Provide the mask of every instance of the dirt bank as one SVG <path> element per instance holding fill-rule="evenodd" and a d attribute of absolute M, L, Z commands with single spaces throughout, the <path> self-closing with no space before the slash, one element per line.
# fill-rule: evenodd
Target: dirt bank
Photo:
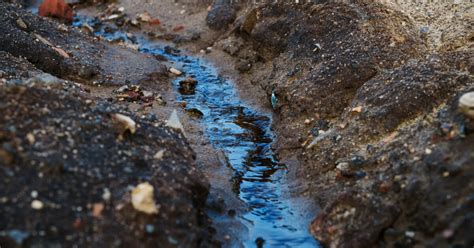
<path fill-rule="evenodd" d="M 196 154 L 181 132 L 165 126 L 165 121 L 173 108 L 177 107 L 170 98 L 170 85 L 166 66 L 154 58 L 121 46 L 112 46 L 82 33 L 78 30 L 45 18 L 38 17 L 12 5 L 0 3 L 2 30 L 0 41 L 0 88 L 2 116 L 0 120 L 0 171 L 3 186 L 0 190 L 0 247 L 17 247 L 66 245 L 103 246 L 150 246 L 158 244 L 164 247 L 208 247 L 214 244 L 205 208 L 209 192 L 209 182 L 199 169 Z M 156 214 L 147 214 L 134 209 L 131 203 L 131 189 L 143 182 L 148 182 L 154 189 L 153 197 L 158 210 Z M 118 89 L 122 84 L 139 85 L 137 99 L 128 101 L 134 91 L 124 91 L 130 95 L 119 97 Z M 136 132 L 132 132 L 115 114 L 128 116 L 136 122 Z M 91 69 L 93 73 L 82 73 Z"/>
<path fill-rule="evenodd" d="M 176 66 L 161 57 L 146 56 L 137 52 L 133 40 L 144 34 L 151 39 L 175 44 L 168 50 L 178 47 L 214 62 L 222 73 L 235 79 L 241 97 L 261 108 L 272 110 L 277 141 L 274 146 L 280 161 L 288 166 L 288 189 L 281 189 L 296 198 L 304 198 L 311 206 L 304 209 L 322 208 L 309 227 L 313 235 L 327 247 L 422 247 L 450 246 L 469 247 L 474 244 L 473 198 L 474 146 L 472 122 L 457 111 L 457 101 L 462 93 L 474 90 L 473 28 L 472 4 L 467 2 L 413 4 L 388 1 L 308 1 L 254 4 L 221 0 L 212 2 L 194 0 L 139 3 L 127 0 L 90 7 L 77 5 L 76 12 L 96 16 L 103 21 L 91 31 L 106 30 L 113 36 L 114 27 L 131 34 L 114 40 L 115 46 L 88 35 L 89 27 L 75 29 L 31 14 L 0 2 L 1 33 L 8 34 L 0 37 L 0 92 L 5 113 L 2 124 L 1 172 L 12 187 L 1 193 L 6 222 L 0 227 L 2 242 L 43 242 L 47 244 L 70 242 L 95 244 L 111 238 L 110 228 L 120 235 L 122 244 L 164 244 L 171 246 L 209 246 L 217 240 L 226 247 L 239 244 L 243 226 L 235 217 L 245 212 L 245 207 L 232 195 L 230 177 L 232 173 L 221 153 L 210 146 L 197 119 L 183 118 L 190 145 L 177 133 L 162 126 L 171 109 L 183 106 L 174 100 L 165 66 Z M 134 212 L 128 200 L 128 186 L 147 180 L 155 187 L 155 198 L 161 206 L 163 217 L 150 219 Z M 59 139 L 54 147 L 41 147 L 42 139 L 53 139 L 53 133 L 75 132 L 73 139 L 98 142 L 100 150 L 86 145 L 76 149 L 76 154 L 63 158 L 47 151 L 61 151 L 65 154 L 75 151 L 66 140 Z M 116 89 L 123 84 L 136 84 L 162 98 L 154 102 L 118 100 Z M 118 112 L 132 116 L 140 125 L 139 131 L 119 142 L 109 114 Z M 15 85 L 43 71 L 84 84 L 62 83 L 58 86 Z M 80 196 L 70 209 L 58 208 L 65 221 L 52 219 L 54 206 L 63 206 L 53 200 L 75 194 L 78 187 Z M 92 214 L 94 203 L 101 203 L 102 190 L 111 183 L 112 203 L 104 202 L 103 216 L 99 219 Z M 210 188 L 211 195 L 207 199 L 207 212 L 214 220 L 214 225 L 209 223 L 203 211 L 209 184 L 197 167 L 217 183 Z M 44 203 L 43 215 L 31 209 L 32 194 Z M 50 166 L 54 180 L 48 181 L 35 176 Z M 163 146 L 169 156 L 158 162 L 151 157 Z M 131 22 L 145 12 L 156 22 Z M 28 176 L 33 186 L 27 186 L 18 178 L 19 172 Z M 74 161 L 84 161 L 83 168 L 97 168 L 92 176 Z M 26 105 L 40 115 L 26 117 Z M 45 231 L 41 223 L 51 223 L 55 228 Z M 61 188 L 46 196 L 46 187 Z M 169 233 L 151 232 L 149 224 L 156 230 L 167 229 Z M 169 169 L 173 161 L 181 166 L 179 170 Z M 97 117 L 96 121 L 82 119 L 83 115 Z M 14 198 L 24 209 L 14 209 Z M 34 132 L 34 143 L 28 134 L 36 129 L 45 130 Z M 80 132 L 84 125 L 91 129 L 90 133 Z M 18 217 L 14 215 L 32 216 L 31 221 Z M 105 19 L 119 12 L 119 18 Z M 110 171 L 109 166 L 117 166 L 120 170 Z M 15 113 L 13 106 L 24 106 Z M 53 111 L 44 112 L 43 104 Z"/>
<path fill-rule="evenodd" d="M 92 102 L 70 89 L 65 91 L 62 85 L 47 85 L 36 83 L 32 85 L 3 86 L 0 94 L 3 100 L 2 109 L 2 147 L 0 151 L 1 174 L 4 185 L 0 192 L 2 196 L 1 215 L 2 222 L 0 242 L 7 247 L 38 245 L 105 245 L 120 246 L 161 244 L 165 246 L 196 246 L 206 242 L 202 208 L 206 200 L 209 184 L 195 166 L 193 152 L 180 134 L 165 127 L 152 116 L 142 119 L 106 102 Z M 149 215 L 138 212 L 130 204 L 129 189 L 141 182 L 148 182 L 154 187 L 156 203 L 159 207 L 158 215 Z M 122 141 L 117 140 L 122 128 L 113 118 L 115 113 L 127 114 L 137 121 L 137 132 L 133 134 L 125 133 Z M 155 153 L 164 150 L 163 158 L 157 159 Z"/>
<path fill-rule="evenodd" d="M 324 208 L 310 227 L 316 238 L 329 247 L 399 246 L 471 245 L 474 241 L 467 233 L 473 230 L 471 181 L 473 173 L 471 130 L 464 127 L 470 121 L 457 112 L 457 100 L 462 93 L 473 89 L 473 70 L 472 27 L 466 24 L 472 21 L 472 5 L 462 1 L 456 4 L 425 4 L 418 6 L 368 1 L 320 1 L 316 3 L 288 3 L 227 6 L 237 11 L 236 20 L 228 25 L 214 44 L 235 57 L 234 64 L 252 84 L 265 90 L 268 104 L 272 97 L 277 121 L 275 127 L 280 138 L 276 147 L 283 161 L 297 157 L 300 164 L 290 168 L 290 175 L 294 180 L 291 188 L 295 195 L 306 195 L 318 200 Z M 250 67 L 244 70 L 241 66 L 242 61 Z"/>

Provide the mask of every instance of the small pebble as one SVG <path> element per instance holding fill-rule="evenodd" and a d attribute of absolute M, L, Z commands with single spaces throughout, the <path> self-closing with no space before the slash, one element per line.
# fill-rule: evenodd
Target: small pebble
<path fill-rule="evenodd" d="M 442 235 L 445 239 L 449 239 L 450 238 L 454 235 L 454 231 L 450 229 L 447 229 L 443 231 Z"/>
<path fill-rule="evenodd" d="M 38 196 L 38 192 L 36 191 L 32 191 L 30 194 L 31 197 L 33 198 L 37 198 Z"/>
<path fill-rule="evenodd" d="M 352 107 L 351 112 L 354 112 L 361 113 L 363 109 L 362 106 L 358 106 L 353 108 Z"/>
<path fill-rule="evenodd" d="M 41 201 L 37 200 L 34 200 L 33 202 L 32 200 L 31 207 L 36 210 L 40 210 L 43 209 L 44 205 Z"/>
<path fill-rule="evenodd" d="M 265 240 L 263 238 L 259 237 L 255 240 L 255 242 L 256 244 L 258 248 L 264 247 L 263 246 L 265 242 Z"/>
<path fill-rule="evenodd" d="M 103 190 L 102 199 L 107 202 L 110 201 L 111 197 L 111 193 L 109 189 L 108 188 L 104 188 Z"/>
<path fill-rule="evenodd" d="M 26 137 L 30 145 L 33 145 L 35 142 L 35 137 L 32 133 L 28 133 Z"/>
<path fill-rule="evenodd" d="M 18 18 L 17 21 L 16 20 L 18 26 L 22 29 L 27 29 L 28 27 L 26 23 L 20 18 Z"/>
<path fill-rule="evenodd" d="M 337 164 L 336 168 L 342 172 L 349 172 L 350 170 L 350 164 L 346 162 L 341 162 Z"/>
<path fill-rule="evenodd" d="M 173 74 L 178 76 L 182 75 L 182 72 L 177 69 L 173 68 L 170 68 L 169 71 Z"/>
<path fill-rule="evenodd" d="M 407 231 L 405 232 L 405 236 L 406 236 L 410 238 L 414 238 L 415 236 L 415 232 L 411 231 Z"/>
<path fill-rule="evenodd" d="M 363 171 L 358 171 L 354 173 L 355 178 L 357 179 L 361 179 L 365 178 L 367 174 Z"/>
<path fill-rule="evenodd" d="M 473 119 L 474 119 L 474 92 L 469 92 L 462 95 L 459 100 L 459 106 L 458 104 L 459 111 L 463 113 L 466 117 Z"/>
<path fill-rule="evenodd" d="M 147 224 L 145 227 L 145 229 L 146 233 L 151 234 L 155 231 L 155 229 L 154 225 L 150 224 Z"/>
<path fill-rule="evenodd" d="M 154 155 L 154 156 L 153 158 L 157 160 L 159 160 L 163 159 L 164 154 L 165 150 L 163 149 L 159 151 Z"/>

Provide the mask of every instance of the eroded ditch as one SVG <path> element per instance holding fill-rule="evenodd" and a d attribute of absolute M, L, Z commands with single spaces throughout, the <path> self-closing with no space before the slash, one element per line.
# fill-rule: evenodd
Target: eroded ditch
<path fill-rule="evenodd" d="M 242 239 L 245 247 L 318 247 L 319 245 L 308 231 L 309 220 L 299 212 L 298 203 L 290 200 L 284 193 L 285 186 L 284 179 L 286 169 L 285 165 L 278 162 L 273 153 L 271 146 L 274 138 L 274 134 L 271 129 L 271 114 L 253 108 L 240 99 L 237 91 L 231 80 L 219 76 L 216 67 L 203 59 L 183 54 L 179 50 L 168 47 L 159 42 L 151 41 L 144 37 L 134 36 L 133 38 L 118 29 L 107 29 L 99 22 L 86 16 L 77 16 L 72 26 L 80 27 L 85 23 L 94 28 L 94 35 L 102 37 L 106 40 L 127 42 L 138 46 L 140 52 L 161 57 L 175 64 L 183 70 L 184 74 L 174 80 L 174 87 L 177 100 L 186 102 L 186 108 L 202 114 L 201 120 L 206 129 L 206 134 L 215 147 L 224 151 L 230 165 L 235 173 L 233 179 L 234 191 L 244 203 L 248 205 L 249 211 L 242 216 L 242 221 L 248 229 L 248 235 Z M 179 82 L 187 77 L 192 77 L 198 82 L 194 92 L 185 94 L 179 92 Z"/>

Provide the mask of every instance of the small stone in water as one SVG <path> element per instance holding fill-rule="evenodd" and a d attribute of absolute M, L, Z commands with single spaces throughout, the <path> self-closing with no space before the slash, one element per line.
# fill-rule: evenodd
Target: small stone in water
<path fill-rule="evenodd" d="M 263 246 L 265 242 L 265 240 L 263 238 L 259 237 L 255 240 L 255 242 L 256 244 L 258 248 L 264 247 Z"/>
<path fill-rule="evenodd" d="M 173 74 L 178 76 L 182 75 L 182 72 L 177 69 L 173 68 L 170 68 L 169 71 Z"/>
<path fill-rule="evenodd" d="M 202 118 L 204 115 L 204 113 L 198 109 L 196 108 L 190 108 L 192 109 L 187 109 L 186 112 L 191 116 L 197 118 Z"/>
<path fill-rule="evenodd" d="M 179 92 L 186 95 L 193 94 L 195 93 L 195 89 L 198 82 L 197 80 L 191 77 L 187 77 L 186 79 L 180 81 L 179 83 L 180 87 L 179 88 Z"/>

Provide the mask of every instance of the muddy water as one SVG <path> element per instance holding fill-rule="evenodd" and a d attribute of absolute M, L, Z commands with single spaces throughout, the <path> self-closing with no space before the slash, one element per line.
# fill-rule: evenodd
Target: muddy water
<path fill-rule="evenodd" d="M 224 151 L 235 173 L 232 179 L 235 186 L 233 190 L 249 207 L 249 211 L 243 217 L 242 221 L 248 228 L 248 237 L 242 238 L 245 247 L 256 247 L 258 243 L 263 243 L 263 247 L 318 247 L 317 243 L 308 232 L 308 219 L 302 217 L 294 203 L 283 195 L 285 167 L 276 160 L 272 151 L 271 146 L 274 136 L 271 130 L 271 114 L 259 111 L 246 104 L 240 99 L 232 82 L 219 76 L 215 67 L 211 64 L 202 59 L 183 54 L 175 49 L 166 48 L 158 43 L 142 38 L 131 39 L 120 31 L 107 31 L 96 22 L 85 17 L 76 18 L 74 25 L 79 26 L 86 21 L 97 30 L 95 34 L 101 36 L 110 41 L 119 40 L 136 44 L 140 47 L 141 52 L 164 57 L 181 68 L 185 74 L 174 81 L 177 100 L 187 102 L 187 109 L 195 109 L 203 113 L 202 122 L 206 129 L 208 136 L 215 147 Z M 179 88 L 179 81 L 189 76 L 193 77 L 199 82 L 193 94 L 181 94 Z"/>

